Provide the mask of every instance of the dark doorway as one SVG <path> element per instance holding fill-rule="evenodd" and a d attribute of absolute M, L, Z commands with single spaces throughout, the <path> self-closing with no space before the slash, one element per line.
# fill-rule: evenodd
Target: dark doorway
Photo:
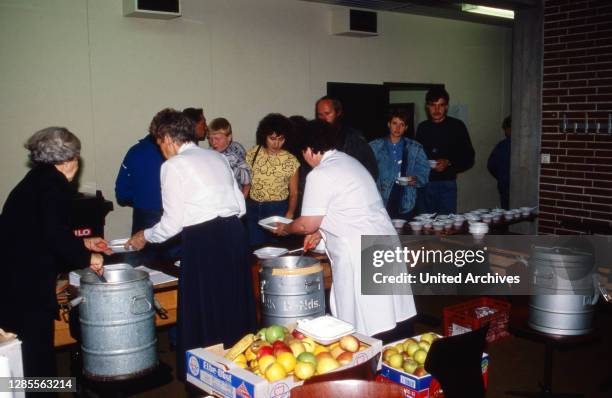
<path fill-rule="evenodd" d="M 390 108 L 402 108 L 408 110 L 412 118 L 406 135 L 410 138 L 414 138 L 417 126 L 414 121 L 415 106 L 424 107 L 424 100 L 425 92 L 433 87 L 440 86 L 444 88 L 444 84 L 386 82 L 382 84 L 368 84 L 327 82 L 327 95 L 338 99 L 343 105 L 345 124 L 362 131 L 368 141 L 388 135 L 387 119 Z M 390 103 L 391 92 L 423 92 L 418 96 L 423 99 L 421 103 L 400 101 L 396 103 Z"/>
<path fill-rule="evenodd" d="M 347 125 L 362 131 L 367 141 L 370 141 L 386 134 L 386 117 L 389 101 L 388 92 L 383 85 L 371 84 L 339 83 L 327 82 L 327 95 L 336 98 L 342 102 L 344 117 L 343 122 Z"/>

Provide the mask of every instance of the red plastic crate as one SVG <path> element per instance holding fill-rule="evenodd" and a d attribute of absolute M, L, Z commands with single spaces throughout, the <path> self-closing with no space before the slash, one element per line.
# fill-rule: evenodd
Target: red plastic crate
<path fill-rule="evenodd" d="M 445 307 L 443 311 L 444 315 L 444 336 L 450 336 L 456 334 L 460 334 L 466 331 L 477 329 L 489 322 L 489 329 L 486 338 L 487 342 L 491 343 L 509 335 L 508 326 L 510 315 L 511 304 L 503 300 L 494 299 L 489 297 L 482 297 L 463 303 Z M 487 307 L 496 310 L 495 313 L 478 318 L 476 313 L 476 309 L 482 307 Z"/>

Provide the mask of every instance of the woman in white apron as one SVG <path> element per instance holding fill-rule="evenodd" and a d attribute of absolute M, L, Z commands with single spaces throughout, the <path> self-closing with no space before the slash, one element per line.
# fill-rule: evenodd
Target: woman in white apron
<path fill-rule="evenodd" d="M 276 233 L 280 235 L 293 234 L 305 234 L 304 247 L 314 247 L 322 237 L 325 242 L 327 253 L 332 265 L 333 283 L 330 296 L 331 311 L 333 315 L 354 325 L 359 333 L 372 335 L 395 328 L 396 324 L 417 315 L 412 295 L 361 295 L 361 235 L 397 235 L 386 211 L 375 183 L 368 171 L 355 159 L 335 149 L 333 134 L 327 123 L 312 120 L 308 125 L 302 146 L 304 158 L 313 169 L 307 177 L 301 216 L 289 225 L 279 224 Z"/>

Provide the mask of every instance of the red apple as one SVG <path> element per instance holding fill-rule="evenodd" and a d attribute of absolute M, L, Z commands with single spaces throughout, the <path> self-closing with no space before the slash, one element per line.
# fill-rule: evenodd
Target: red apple
<path fill-rule="evenodd" d="M 417 377 L 422 377 L 428 374 L 424 367 L 417 367 L 414 371 L 413 375 L 414 374 Z"/>
<path fill-rule="evenodd" d="M 279 347 L 275 349 L 274 350 L 274 356 L 276 357 L 280 355 L 281 353 L 286 352 L 291 353 L 293 356 L 293 350 L 292 352 L 291 348 L 284 346 L 286 347 Z"/>
<path fill-rule="evenodd" d="M 294 337 L 299 340 L 301 340 L 306 336 L 300 332 L 296 329 L 291 333 L 293 337 Z"/>
<path fill-rule="evenodd" d="M 274 354 L 274 350 L 272 346 L 262 346 L 258 351 L 256 355 L 258 360 L 262 357 L 266 355 L 272 355 Z"/>
<path fill-rule="evenodd" d="M 343 352 L 343 353 L 339 355 L 336 359 L 340 364 L 342 366 L 348 364 L 352 361 L 353 357 L 353 353 L 351 352 Z"/>
<path fill-rule="evenodd" d="M 319 353 L 314 357 L 316 357 L 317 363 L 323 358 L 329 358 L 333 359 L 333 357 L 330 352 L 326 351 L 324 351 Z"/>

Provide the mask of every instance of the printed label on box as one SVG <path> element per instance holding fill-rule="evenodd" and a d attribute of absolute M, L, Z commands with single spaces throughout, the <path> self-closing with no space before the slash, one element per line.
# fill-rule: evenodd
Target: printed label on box
<path fill-rule="evenodd" d="M 191 375 L 225 396 L 235 396 L 239 397 L 250 398 L 254 396 L 254 387 L 253 385 L 210 363 L 187 352 L 188 357 L 188 367 Z"/>

